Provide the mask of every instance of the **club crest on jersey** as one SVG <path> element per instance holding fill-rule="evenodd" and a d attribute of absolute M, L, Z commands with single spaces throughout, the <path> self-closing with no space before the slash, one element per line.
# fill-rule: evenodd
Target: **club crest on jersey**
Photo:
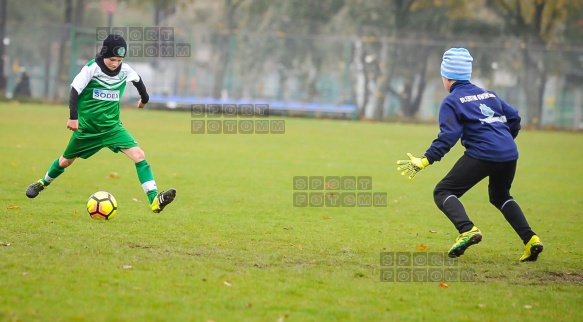
<path fill-rule="evenodd" d="M 95 99 L 109 101 L 119 101 L 119 90 L 110 90 L 94 89 L 93 92 L 93 98 Z"/>
<path fill-rule="evenodd" d="M 494 116 L 494 112 L 491 108 L 484 104 L 480 104 L 479 107 L 482 114 L 488 117 L 492 117 Z"/>
<path fill-rule="evenodd" d="M 480 104 L 479 107 L 482 114 L 486 116 L 486 118 L 480 119 L 478 120 L 480 120 L 482 124 L 487 123 L 492 123 L 496 122 L 505 123 L 507 122 L 506 116 L 494 117 L 495 112 L 488 106 L 484 104 Z"/>

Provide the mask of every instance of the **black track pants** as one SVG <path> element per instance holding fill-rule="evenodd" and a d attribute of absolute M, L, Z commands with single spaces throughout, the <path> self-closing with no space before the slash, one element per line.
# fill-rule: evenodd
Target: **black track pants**
<path fill-rule="evenodd" d="M 458 199 L 484 178 L 489 177 L 488 191 L 490 203 L 500 210 L 506 219 L 525 244 L 535 234 L 531 229 L 520 207 L 509 193 L 516 171 L 516 160 L 505 162 L 496 162 L 479 160 L 463 155 L 456 163 L 450 171 L 437 185 L 434 191 L 434 200 L 439 209 L 446 215 L 458 230 L 460 234 L 470 230 L 474 225 L 468 216 L 462 204 Z"/>

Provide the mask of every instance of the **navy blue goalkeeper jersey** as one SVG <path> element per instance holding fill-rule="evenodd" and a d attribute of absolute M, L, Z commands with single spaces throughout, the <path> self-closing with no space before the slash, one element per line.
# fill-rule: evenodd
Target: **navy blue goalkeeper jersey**
<path fill-rule="evenodd" d="M 457 81 L 451 86 L 450 93 L 443 101 L 440 107 L 439 116 L 440 131 L 437 137 L 426 151 L 425 155 L 431 163 L 438 161 L 461 139 L 461 143 L 465 148 L 465 154 L 475 159 L 499 162 L 518 160 L 518 151 L 514 139 L 519 133 L 521 120 L 518 111 L 498 97 L 495 92 L 485 90 L 467 81 Z"/>

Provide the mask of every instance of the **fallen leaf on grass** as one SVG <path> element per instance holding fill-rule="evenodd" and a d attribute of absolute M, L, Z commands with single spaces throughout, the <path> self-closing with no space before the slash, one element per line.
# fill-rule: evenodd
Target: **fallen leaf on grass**
<path fill-rule="evenodd" d="M 431 233 L 437 233 L 437 231 L 431 230 L 428 231 Z"/>
<path fill-rule="evenodd" d="M 441 282 L 440 281 L 439 286 L 443 288 L 447 288 L 449 287 L 448 284 L 445 283 L 445 282 Z"/>
<path fill-rule="evenodd" d="M 224 281 L 224 285 L 229 286 L 229 287 L 233 285 L 229 282 L 227 281 Z"/>
<path fill-rule="evenodd" d="M 7 209 L 18 209 L 21 207 L 19 206 L 13 205 L 9 205 L 8 204 Z"/>
<path fill-rule="evenodd" d="M 303 248 L 301 244 L 298 244 L 298 246 L 299 250 L 303 250 Z"/>
<path fill-rule="evenodd" d="M 530 309 L 533 307 L 530 305 L 524 305 L 524 308 L 526 309 Z"/>
<path fill-rule="evenodd" d="M 108 174 L 107 178 L 113 179 L 117 179 L 119 178 L 119 174 L 116 172 L 112 172 Z"/>
<path fill-rule="evenodd" d="M 421 245 L 417 245 L 416 248 L 418 250 L 425 250 L 429 247 L 423 244 L 419 244 Z"/>
<path fill-rule="evenodd" d="M 328 220 L 332 218 L 324 215 L 322 217 L 323 220 Z"/>

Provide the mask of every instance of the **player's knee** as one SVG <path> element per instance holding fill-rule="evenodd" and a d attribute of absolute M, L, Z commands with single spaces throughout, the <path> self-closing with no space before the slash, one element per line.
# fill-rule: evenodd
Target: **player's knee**
<path fill-rule="evenodd" d="M 439 186 L 438 186 L 434 189 L 433 193 L 434 201 L 440 210 L 443 205 L 445 199 L 449 194 L 439 188 Z"/>
<path fill-rule="evenodd" d="M 144 160 L 145 160 L 145 152 L 140 148 L 139 147 L 135 153 L 135 160 L 133 161 L 140 162 Z"/>
<path fill-rule="evenodd" d="M 503 196 L 497 195 L 490 193 L 489 196 L 489 202 L 499 210 L 506 200 L 508 200 L 508 196 Z"/>
<path fill-rule="evenodd" d="M 61 156 L 59 159 L 59 166 L 63 168 L 65 168 L 69 166 L 74 162 L 75 158 L 71 159 L 67 159 Z"/>
<path fill-rule="evenodd" d="M 506 191 L 501 191 L 489 190 L 489 202 L 494 206 L 499 209 L 500 209 L 505 202 L 511 198 L 510 194 Z"/>

